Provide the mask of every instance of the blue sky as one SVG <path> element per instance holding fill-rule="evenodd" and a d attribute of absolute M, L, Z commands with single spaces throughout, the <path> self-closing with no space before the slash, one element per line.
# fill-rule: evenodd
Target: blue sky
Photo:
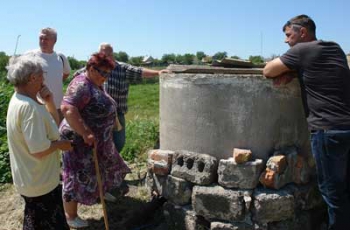
<path fill-rule="evenodd" d="M 284 42 L 284 35 L 281 28 L 288 19 L 299 14 L 307 14 L 315 20 L 317 27 L 317 35 L 318 39 L 338 41 L 346 53 L 350 53 L 350 1 L 346 0 L 297 0 L 291 1 L 265 0 L 248 0 L 242 1 L 228 0 L 93 0 L 80 1 L 76 0 L 14 0 L 1 2 L 0 39 L 0 50 L 12 55 L 15 49 L 17 38 L 19 34 L 17 53 L 22 53 L 31 49 L 38 48 L 38 34 L 40 29 L 44 27 L 54 27 L 58 32 L 58 40 L 54 50 L 63 52 L 66 56 L 73 56 L 79 60 L 86 60 L 91 53 L 95 52 L 101 42 L 108 42 L 112 44 L 116 51 L 125 51 L 131 56 L 141 56 L 150 55 L 160 59 L 164 53 L 182 54 L 203 51 L 209 55 L 224 51 L 230 56 L 236 55 L 242 58 L 247 58 L 251 55 L 260 55 L 267 57 L 284 53 L 289 48 Z"/>

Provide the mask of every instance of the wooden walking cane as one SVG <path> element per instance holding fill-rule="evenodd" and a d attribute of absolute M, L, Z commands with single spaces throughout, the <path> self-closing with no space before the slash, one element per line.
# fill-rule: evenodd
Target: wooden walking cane
<path fill-rule="evenodd" d="M 97 180 L 99 190 L 99 194 L 103 209 L 104 218 L 105 228 L 107 230 L 109 230 L 108 218 L 107 213 L 104 197 L 102 183 L 101 176 L 99 168 L 97 153 L 97 143 L 95 140 L 94 144 L 93 155 L 95 166 L 95 168 Z"/>

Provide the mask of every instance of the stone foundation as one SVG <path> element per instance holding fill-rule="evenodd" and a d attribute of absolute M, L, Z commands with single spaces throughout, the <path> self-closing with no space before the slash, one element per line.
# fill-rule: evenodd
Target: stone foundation
<path fill-rule="evenodd" d="M 275 153 L 278 157 L 272 155 L 267 164 L 262 159 L 251 159 L 245 162 L 236 163 L 233 158 L 217 160 L 215 157 L 205 154 L 186 151 L 153 150 L 149 152 L 149 164 L 146 184 L 150 191 L 154 191 L 166 198 L 167 202 L 163 208 L 169 229 L 175 229 L 194 230 L 198 229 L 225 230 L 241 229 L 282 230 L 297 230 L 301 229 L 310 230 L 322 229 L 319 225 L 326 220 L 326 210 L 316 184 L 312 179 L 312 170 L 301 173 L 300 164 L 304 159 L 298 160 L 298 154 L 295 148 L 290 148 L 282 158 L 280 151 Z M 265 184 L 258 181 L 265 174 L 267 169 L 284 176 L 285 183 L 279 182 L 277 187 L 269 187 L 269 183 Z M 168 170 L 159 170 L 153 166 L 167 161 Z M 302 180 L 296 180 L 300 175 L 304 175 Z M 165 176 L 164 171 L 170 172 Z"/>

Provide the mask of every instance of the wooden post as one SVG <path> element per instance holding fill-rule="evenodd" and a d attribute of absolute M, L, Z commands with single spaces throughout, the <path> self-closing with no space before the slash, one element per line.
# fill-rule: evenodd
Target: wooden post
<path fill-rule="evenodd" d="M 107 212 L 105 203 L 103 190 L 101 176 L 99 168 L 97 153 L 97 143 L 95 140 L 94 144 L 93 155 L 95 166 L 95 168 L 97 180 L 99 190 L 99 194 L 103 209 L 103 211 L 105 227 L 106 230 L 109 230 L 109 228 Z"/>

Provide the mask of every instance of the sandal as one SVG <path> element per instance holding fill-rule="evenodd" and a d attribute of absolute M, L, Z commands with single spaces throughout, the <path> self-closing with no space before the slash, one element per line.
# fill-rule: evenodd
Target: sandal
<path fill-rule="evenodd" d="M 76 229 L 85 228 L 89 226 L 89 225 L 87 221 L 82 219 L 78 216 L 74 219 L 72 220 L 68 220 L 67 218 L 67 222 L 70 228 Z"/>

